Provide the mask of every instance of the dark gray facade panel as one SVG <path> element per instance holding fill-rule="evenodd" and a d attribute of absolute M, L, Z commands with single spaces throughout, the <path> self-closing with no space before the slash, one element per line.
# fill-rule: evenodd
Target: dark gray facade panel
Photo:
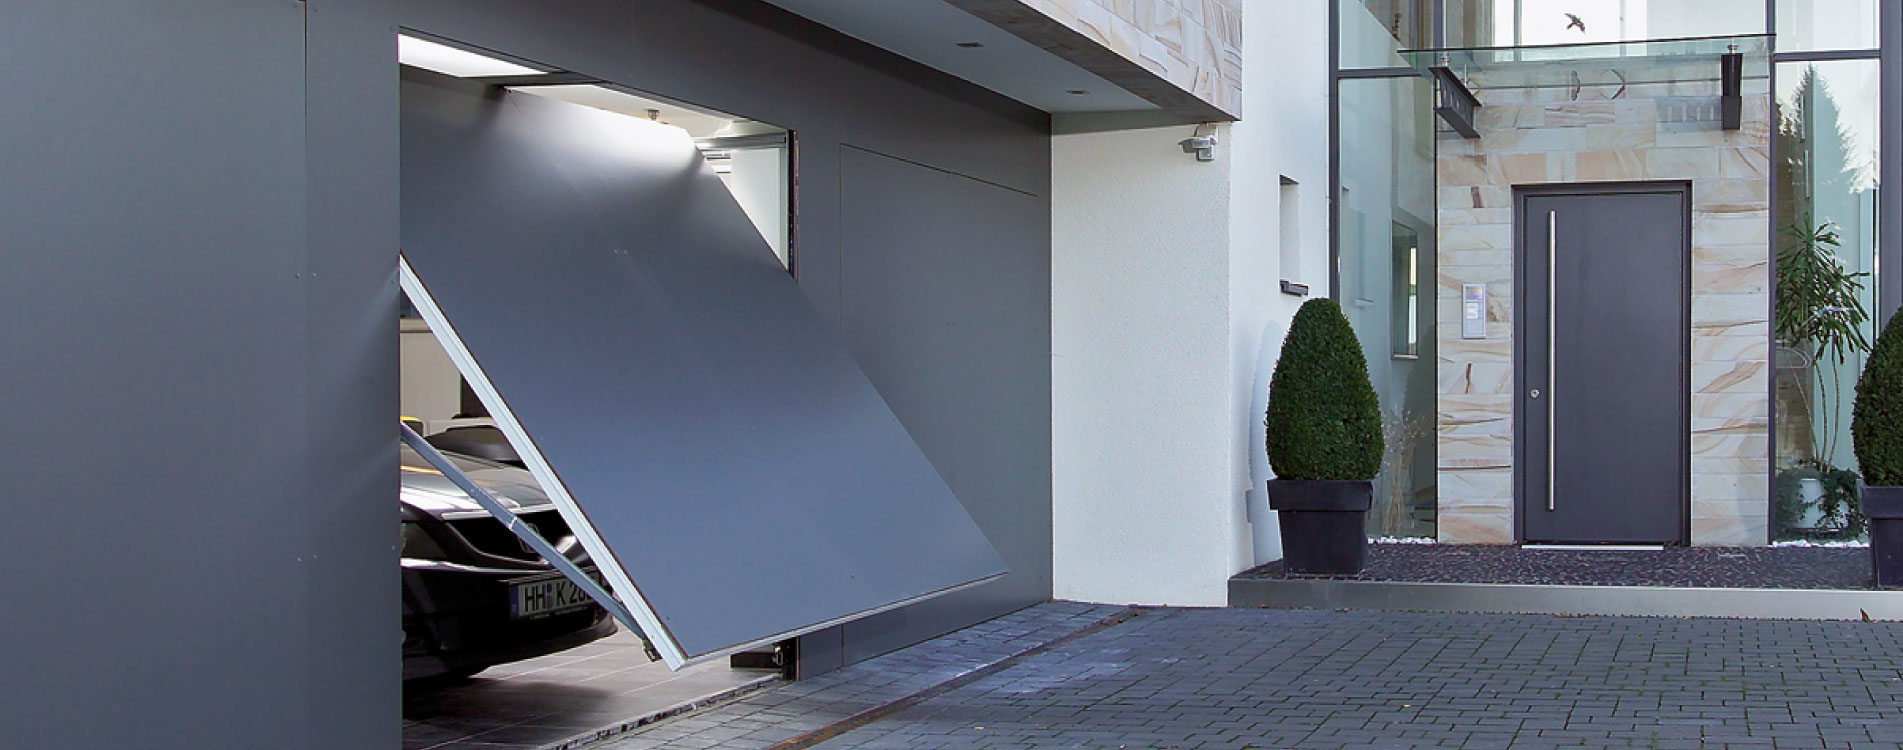
<path fill-rule="evenodd" d="M 397 525 L 391 522 L 399 470 L 391 416 L 399 410 L 397 311 L 399 296 L 392 259 L 398 239 L 398 176 L 397 83 L 393 10 L 385 0 L 310 0 L 307 5 L 306 180 L 308 187 L 308 248 L 300 281 L 308 291 L 305 324 L 311 354 L 308 359 L 309 502 L 300 506 L 306 516 L 309 622 L 309 704 L 324 738 L 312 747 L 384 748 L 398 745 L 400 733 L 400 587 Z"/>
<path fill-rule="evenodd" d="M 392 379 L 360 368 L 395 365 L 370 352 L 330 367 L 345 328 L 313 324 L 313 311 L 344 308 L 388 275 L 360 276 L 352 264 L 311 263 L 306 168 L 306 4 L 294 0 L 12 0 L 0 6 L 0 61 L 9 72 L 0 91 L 14 105 L 0 123 L 6 170 L 0 194 L 0 393 L 7 394 L 0 443 L 8 484 L 0 563 L 7 568 L 0 668 L 11 688 L 0 709 L 9 747 L 376 747 L 396 742 L 397 597 L 394 450 L 386 427 L 371 448 L 353 422 L 375 410 L 387 422 L 396 399 L 376 395 Z M 321 267 L 343 273 L 336 286 L 315 287 L 304 272 Z M 349 241 L 377 242 L 375 223 Z M 325 124 L 333 145 L 349 140 Z"/>
<path fill-rule="evenodd" d="M 822 311 L 837 321 L 839 300 L 838 178 L 832 152 L 838 143 L 849 142 L 1046 196 L 1049 183 L 1049 115 L 876 49 L 756 0 L 551 0 L 529 4 L 510 0 L 403 0 L 403 26 L 589 74 L 641 90 L 798 130 L 802 154 L 822 154 L 800 164 L 798 267 L 801 284 Z"/>
<path fill-rule="evenodd" d="M 849 146 L 839 150 L 842 198 L 844 332 L 846 343 L 910 433 L 1002 553 L 1013 574 L 996 584 L 845 625 L 846 661 L 852 662 L 915 642 L 918 632 L 953 626 L 973 612 L 1007 613 L 1029 599 L 1048 597 L 1051 575 L 1049 502 L 1031 506 L 1023 498 L 1049 498 L 1049 419 L 1033 422 L 1026 415 L 1049 415 L 1049 204 L 1039 197 Z"/>
<path fill-rule="evenodd" d="M 1006 572 L 998 555 L 846 351 L 832 326 L 818 315 L 689 138 L 673 128 L 527 94 L 503 92 L 424 72 L 406 72 L 402 95 L 402 250 L 428 294 L 560 482 L 605 545 L 589 547 L 625 601 L 639 598 L 659 619 L 656 645 L 691 659 L 956 589 Z M 746 543 L 791 533 L 800 543 Z M 633 590 L 621 587 L 611 563 L 625 570 Z"/>
<path fill-rule="evenodd" d="M 1879 191 L 1878 303 L 1877 310 L 1879 326 L 1886 324 L 1903 304 L 1903 190 L 1897 187 L 1903 184 L 1903 3 L 1879 3 L 1881 56 L 1879 137 L 1880 184 L 1892 187 Z"/>
<path fill-rule="evenodd" d="M 794 250 L 799 284 L 817 308 L 846 332 L 852 354 L 863 361 L 906 360 L 919 332 L 853 335 L 846 309 L 875 310 L 854 296 L 877 291 L 851 288 L 846 264 L 872 248 L 852 249 L 844 231 L 851 222 L 863 234 L 876 226 L 924 247 L 938 247 L 928 234 L 842 204 L 841 156 L 844 143 L 1035 195 L 1037 214 L 988 219 L 1019 241 L 1010 266 L 1035 293 L 1037 311 L 1005 328 L 971 330 L 972 340 L 991 343 L 970 353 L 969 368 L 1033 373 L 1005 388 L 992 379 L 940 380 L 941 390 L 930 395 L 893 380 L 914 370 L 867 365 L 867 374 L 980 525 L 992 533 L 991 518 L 1018 517 L 1018 530 L 994 541 L 1015 572 L 1002 581 L 893 614 L 876 616 L 804 654 L 846 654 L 843 664 L 888 645 L 922 640 L 1050 596 L 1047 572 L 1035 592 L 1011 589 L 1035 570 L 1049 571 L 1049 439 L 1006 464 L 993 465 L 983 451 L 946 451 L 939 445 L 983 443 L 1005 435 L 1049 435 L 1049 404 L 1015 413 L 989 410 L 996 420 L 980 426 L 955 415 L 985 402 L 1021 403 L 1023 389 L 1049 393 L 1049 335 L 1029 344 L 1025 331 L 1048 326 L 1049 117 L 752 0 L 558 0 L 531 4 L 502 0 L 404 0 L 400 20 L 404 27 L 599 76 L 637 89 L 790 127 L 798 133 L 798 238 Z M 1000 278 L 974 264 L 971 273 L 939 279 L 937 289 L 982 300 Z M 777 537 L 787 544 L 816 544 L 822 537 L 790 532 Z M 959 604 L 984 599 L 999 585 L 1008 593 L 981 605 Z M 1024 560 L 1042 560 L 1039 568 L 1019 567 Z M 961 478 L 995 474 L 981 483 Z"/>

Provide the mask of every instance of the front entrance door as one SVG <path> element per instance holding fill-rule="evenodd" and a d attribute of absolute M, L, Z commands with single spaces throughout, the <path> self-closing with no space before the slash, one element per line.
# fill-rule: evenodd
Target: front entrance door
<path fill-rule="evenodd" d="M 1522 538 L 1529 542 L 1580 543 L 1679 543 L 1686 540 L 1689 488 L 1689 186 L 1672 183 L 1618 187 L 1560 186 L 1517 190 L 1516 318 L 1518 515 Z"/>

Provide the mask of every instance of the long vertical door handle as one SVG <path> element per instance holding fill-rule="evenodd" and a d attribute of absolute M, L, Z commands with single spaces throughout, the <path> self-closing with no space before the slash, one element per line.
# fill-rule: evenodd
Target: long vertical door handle
<path fill-rule="evenodd" d="M 1547 511 L 1556 510 L 1556 464 L 1555 460 L 1556 426 L 1555 392 L 1556 378 L 1556 329 L 1557 309 L 1556 286 L 1557 271 L 1556 264 L 1557 252 L 1556 211 L 1551 211 L 1548 218 L 1548 344 L 1547 389 L 1546 400 L 1548 423 L 1547 460 Z"/>

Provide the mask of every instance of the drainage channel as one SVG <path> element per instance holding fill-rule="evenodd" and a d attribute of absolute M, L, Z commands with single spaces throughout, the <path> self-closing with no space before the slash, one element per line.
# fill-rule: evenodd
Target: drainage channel
<path fill-rule="evenodd" d="M 1144 615 L 1151 608 L 1054 601 L 1042 603 L 834 671 L 736 700 L 710 710 L 701 710 L 641 727 L 624 737 L 587 745 L 592 750 L 609 750 L 676 746 L 733 748 L 737 750 L 792 750 L 812 747 L 1018 665 L 1026 660 Z"/>
<path fill-rule="evenodd" d="M 809 748 L 961 687 L 981 680 L 1011 667 L 1024 660 L 1063 645 L 1108 629 L 1141 615 L 1145 608 L 1130 607 L 1081 629 L 1020 651 L 956 677 L 897 699 L 847 717 L 837 722 L 772 745 L 768 750 L 798 750 Z"/>

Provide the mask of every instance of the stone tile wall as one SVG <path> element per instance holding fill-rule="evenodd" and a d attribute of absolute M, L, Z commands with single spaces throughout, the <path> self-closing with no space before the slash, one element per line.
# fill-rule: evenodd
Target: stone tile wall
<path fill-rule="evenodd" d="M 1170 110 L 1194 119 L 1229 120 L 1241 117 L 1243 0 L 946 0 L 955 5 Z M 1053 21 L 1062 27 L 1063 34 L 1049 27 Z"/>
<path fill-rule="evenodd" d="M 1743 129 L 1724 132 L 1716 121 L 1718 82 L 1483 90 L 1477 119 L 1482 138 L 1440 140 L 1437 161 L 1438 215 L 1438 366 L 1439 536 L 1444 542 L 1502 544 L 1515 542 L 1513 490 L 1513 185 L 1690 179 L 1693 199 L 1692 262 L 1692 543 L 1699 545 L 1759 545 L 1767 543 L 1769 420 L 1771 251 L 1769 213 L 1771 113 L 1766 81 L 1746 81 Z M 1461 286 L 1483 282 L 1489 289 L 1488 340 L 1464 340 L 1458 327 Z"/>

